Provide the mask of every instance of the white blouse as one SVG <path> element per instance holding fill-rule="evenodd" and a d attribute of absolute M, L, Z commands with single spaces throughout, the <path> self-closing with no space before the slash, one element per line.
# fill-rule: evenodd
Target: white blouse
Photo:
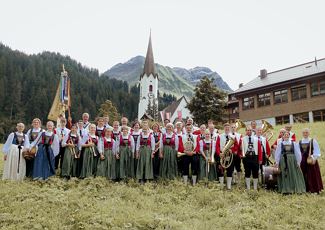
<path fill-rule="evenodd" d="M 57 135 L 58 134 L 54 134 L 54 137 L 51 147 L 53 151 L 54 156 L 57 156 L 59 153 L 60 148 L 59 139 Z M 41 137 L 44 132 L 45 134 L 46 136 L 51 137 L 53 134 L 53 132 L 48 131 L 44 131 L 42 132 L 40 132 L 37 138 L 30 144 L 30 148 L 31 148 L 39 144 L 40 143 L 42 138 Z"/>
<path fill-rule="evenodd" d="M 3 151 L 4 155 L 7 155 L 9 153 L 11 145 L 12 145 L 12 142 L 14 138 L 14 134 L 16 133 L 17 136 L 22 136 L 25 134 L 16 132 L 14 133 L 14 132 L 10 134 L 7 139 L 3 147 Z M 23 147 L 24 149 L 28 149 L 30 144 L 29 143 L 29 139 L 27 135 L 25 135 L 25 138 Z"/>
<path fill-rule="evenodd" d="M 295 143 L 290 140 L 286 141 L 279 141 L 275 152 L 275 158 L 276 164 L 278 164 L 279 165 L 281 157 L 282 151 L 282 147 L 281 143 L 283 143 L 285 145 L 291 145 L 293 142 L 294 146 L 294 152 L 296 159 L 298 165 L 300 165 L 302 158 L 300 149 L 299 144 Z"/>
<path fill-rule="evenodd" d="M 314 155 L 311 155 L 314 160 L 316 160 L 321 156 L 320 149 L 318 143 L 314 138 L 313 141 L 313 152 L 312 154 Z M 305 138 L 300 141 L 304 144 L 305 143 L 309 143 L 311 140 L 311 138 Z"/>

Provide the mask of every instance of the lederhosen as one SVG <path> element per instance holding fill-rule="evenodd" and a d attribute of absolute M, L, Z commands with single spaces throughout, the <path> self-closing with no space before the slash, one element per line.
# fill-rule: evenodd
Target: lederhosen
<path fill-rule="evenodd" d="M 245 172 L 245 178 L 250 178 L 251 176 L 252 175 L 254 179 L 257 179 L 258 177 L 259 166 L 258 161 L 258 152 L 255 152 L 254 144 L 251 136 L 250 135 L 248 142 L 248 146 L 247 150 L 245 154 L 245 158 L 243 160 Z"/>
<path fill-rule="evenodd" d="M 158 179 L 159 177 L 160 161 L 159 154 L 160 144 L 159 144 L 155 151 L 153 161 L 153 169 L 154 179 Z M 160 141 L 160 134 L 159 132 L 157 133 L 153 133 L 153 136 L 155 140 L 155 146 L 157 146 L 157 143 L 161 142 Z"/>
<path fill-rule="evenodd" d="M 191 156 L 185 155 L 183 157 L 183 174 L 184 176 L 188 176 L 189 175 L 189 171 L 190 167 L 189 167 L 191 164 L 191 169 L 193 177 L 198 175 L 199 162 L 199 158 L 197 153 L 195 153 Z M 191 136 L 189 141 L 193 142 L 195 145 L 194 141 L 193 134 L 190 134 Z M 183 139 L 183 144 L 185 143 Z M 188 134 L 185 135 L 188 136 Z"/>
<path fill-rule="evenodd" d="M 34 158 L 29 158 L 27 159 L 27 158 L 25 159 L 26 165 L 26 177 L 32 177 L 33 172 Z M 42 131 L 41 128 L 39 132 L 33 132 L 33 127 L 30 131 L 29 136 L 29 140 L 30 144 L 34 141 L 35 141 L 41 131 Z"/>
<path fill-rule="evenodd" d="M 13 144 L 14 144 L 18 146 L 19 153 L 18 158 L 18 162 L 17 173 L 19 174 L 20 163 L 21 159 L 21 151 L 24 145 L 25 139 L 25 134 L 22 135 L 24 136 L 18 136 L 15 131 L 14 133 L 14 137 L 12 143 Z"/>

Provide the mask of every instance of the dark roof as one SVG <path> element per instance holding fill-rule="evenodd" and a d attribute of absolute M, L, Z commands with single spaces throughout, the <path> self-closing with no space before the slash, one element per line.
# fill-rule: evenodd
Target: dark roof
<path fill-rule="evenodd" d="M 316 60 L 306 63 L 291 67 L 276 71 L 267 73 L 266 77 L 262 78 L 258 76 L 254 79 L 232 93 L 233 94 L 240 93 L 253 90 L 264 87 L 269 85 L 273 85 L 309 76 L 324 72 L 325 72 L 325 58 Z"/>
<path fill-rule="evenodd" d="M 150 31 L 149 41 L 147 51 L 144 67 L 143 72 L 140 78 L 141 79 L 145 73 L 148 77 L 151 74 L 158 77 L 158 76 L 155 70 L 155 66 L 153 52 L 151 38 L 151 33 Z"/>
<path fill-rule="evenodd" d="M 153 121 L 154 119 L 152 116 L 146 113 L 144 113 L 144 114 L 141 118 L 140 120 L 144 120 L 148 119 Z"/>
<path fill-rule="evenodd" d="M 172 117 L 172 115 L 176 112 L 176 108 L 177 109 L 179 105 L 183 98 L 186 102 L 187 103 L 188 103 L 185 97 L 183 96 L 180 98 L 179 99 L 168 106 L 163 110 L 166 113 L 171 113 L 170 117 Z"/>

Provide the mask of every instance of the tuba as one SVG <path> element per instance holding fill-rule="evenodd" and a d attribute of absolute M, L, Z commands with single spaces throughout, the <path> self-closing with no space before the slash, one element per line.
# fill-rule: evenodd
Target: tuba
<path fill-rule="evenodd" d="M 274 134 L 271 130 L 273 129 L 273 127 L 270 123 L 265 120 L 262 120 L 262 126 L 261 126 L 263 134 L 268 141 L 270 141 Z"/>
<path fill-rule="evenodd" d="M 229 140 L 223 148 L 222 151 L 223 155 L 224 156 L 220 158 L 220 163 L 223 168 L 226 169 L 232 164 L 233 158 L 233 154 L 229 151 L 234 144 L 235 142 L 235 137 L 231 137 L 230 135 Z"/>
<path fill-rule="evenodd" d="M 245 123 L 241 120 L 240 119 L 236 119 L 235 122 L 235 124 L 237 131 L 243 128 L 245 129 L 246 127 Z"/>

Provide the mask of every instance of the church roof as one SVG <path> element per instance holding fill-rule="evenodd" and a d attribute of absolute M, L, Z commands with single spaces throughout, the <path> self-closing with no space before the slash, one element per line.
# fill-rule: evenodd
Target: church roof
<path fill-rule="evenodd" d="M 151 73 L 154 76 L 158 77 L 158 75 L 155 70 L 155 66 L 153 53 L 151 37 L 151 33 L 150 31 L 149 41 L 147 51 L 144 67 L 143 72 L 140 78 L 140 79 L 146 74 L 148 77 Z"/>
<path fill-rule="evenodd" d="M 185 103 L 188 103 L 185 97 L 183 96 L 180 98 L 179 99 L 168 106 L 163 110 L 166 113 L 170 113 L 171 115 L 169 116 L 173 117 L 172 116 L 176 111 L 180 104 L 183 99 L 187 102 Z"/>

